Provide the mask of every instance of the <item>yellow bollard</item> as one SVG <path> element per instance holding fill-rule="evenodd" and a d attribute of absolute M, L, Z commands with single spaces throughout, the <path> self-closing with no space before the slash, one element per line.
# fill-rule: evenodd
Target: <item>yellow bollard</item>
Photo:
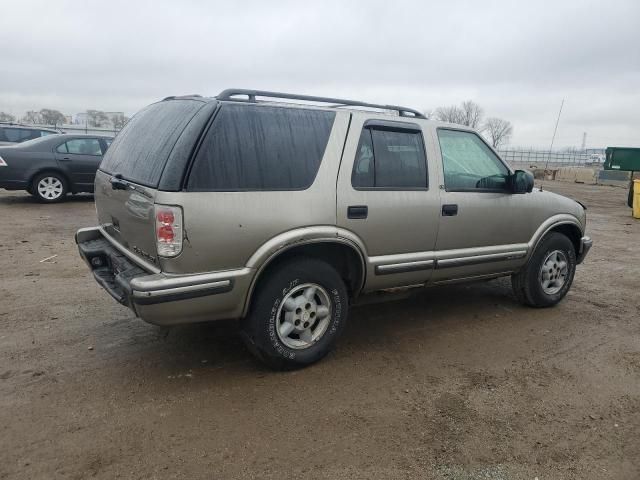
<path fill-rule="evenodd" d="M 633 180 L 633 217 L 640 220 L 640 179 Z"/>

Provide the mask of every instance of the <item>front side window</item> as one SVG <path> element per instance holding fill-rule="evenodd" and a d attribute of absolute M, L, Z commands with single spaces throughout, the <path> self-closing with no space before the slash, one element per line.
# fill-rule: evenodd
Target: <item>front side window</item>
<path fill-rule="evenodd" d="M 67 152 L 71 154 L 94 155 L 98 156 L 102 154 L 100 143 L 97 139 L 74 139 L 66 142 L 66 146 Z"/>
<path fill-rule="evenodd" d="M 235 104 L 227 104 L 223 106 L 208 132 L 196 156 L 188 181 L 187 188 L 194 191 L 283 190 L 299 190 L 308 188 L 314 181 L 325 151 L 335 116 L 334 112 L 307 109 Z"/>
<path fill-rule="evenodd" d="M 364 128 L 361 134 L 352 173 L 352 187 L 359 189 L 375 188 L 396 189 L 424 189 L 428 187 L 426 159 L 421 132 L 376 128 Z"/>
<path fill-rule="evenodd" d="M 506 190 L 509 170 L 482 140 L 473 132 L 439 129 L 438 134 L 443 164 L 445 189 L 449 191 L 501 191 Z"/>

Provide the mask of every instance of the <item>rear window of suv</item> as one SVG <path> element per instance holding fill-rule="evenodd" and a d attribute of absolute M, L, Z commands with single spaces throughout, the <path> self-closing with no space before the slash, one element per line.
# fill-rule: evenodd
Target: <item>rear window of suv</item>
<path fill-rule="evenodd" d="M 109 148 L 99 169 L 109 174 L 120 174 L 124 179 L 150 187 L 157 188 L 163 170 L 170 154 L 176 142 L 187 125 L 204 103 L 196 100 L 171 100 L 155 103 L 145 108 L 135 115 L 116 136 Z"/>
<path fill-rule="evenodd" d="M 324 154 L 335 116 L 335 112 L 297 108 L 225 104 L 210 128 L 194 161 L 187 185 L 189 191 L 244 191 L 271 190 L 300 190 L 308 188 L 314 181 Z"/>

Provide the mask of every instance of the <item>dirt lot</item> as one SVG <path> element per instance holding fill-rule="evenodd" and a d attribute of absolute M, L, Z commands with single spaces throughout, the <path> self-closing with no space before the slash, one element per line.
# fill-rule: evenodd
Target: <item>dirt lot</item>
<path fill-rule="evenodd" d="M 76 253 L 72 235 L 78 227 L 95 224 L 92 196 L 76 197 L 61 205 L 39 205 L 25 194 L 1 192 L 0 279 L 0 478 L 299 478 L 550 479 L 639 479 L 640 471 L 640 222 L 631 218 L 624 189 L 548 182 L 547 188 L 574 197 L 589 206 L 589 230 L 595 243 L 566 300 L 554 309 L 536 310 L 519 306 L 512 296 L 508 280 L 425 290 L 410 299 L 352 309 L 349 326 L 336 351 L 318 365 L 298 372 L 272 373 L 254 362 L 239 340 L 234 321 L 164 330 L 144 323 L 114 301 L 96 285 Z"/>

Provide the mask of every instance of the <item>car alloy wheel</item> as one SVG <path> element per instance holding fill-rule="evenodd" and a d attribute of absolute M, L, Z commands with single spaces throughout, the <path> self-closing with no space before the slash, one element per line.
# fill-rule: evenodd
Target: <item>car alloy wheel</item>
<path fill-rule="evenodd" d="M 331 300 L 325 289 L 315 283 L 305 283 L 294 288 L 287 294 L 280 305 L 276 316 L 277 322 L 276 331 L 281 342 L 288 347 L 294 349 L 305 349 L 317 342 L 325 333 L 330 323 L 332 306 Z"/>
<path fill-rule="evenodd" d="M 548 254 L 542 264 L 539 274 L 539 279 L 543 292 L 549 295 L 553 295 L 559 292 L 563 287 L 567 279 L 569 271 L 567 258 L 564 252 L 560 250 L 554 250 Z"/>
<path fill-rule="evenodd" d="M 49 201 L 56 200 L 62 196 L 64 191 L 64 186 L 62 182 L 59 178 L 52 176 L 45 176 L 38 181 L 37 188 L 38 194 L 44 199 Z"/>

